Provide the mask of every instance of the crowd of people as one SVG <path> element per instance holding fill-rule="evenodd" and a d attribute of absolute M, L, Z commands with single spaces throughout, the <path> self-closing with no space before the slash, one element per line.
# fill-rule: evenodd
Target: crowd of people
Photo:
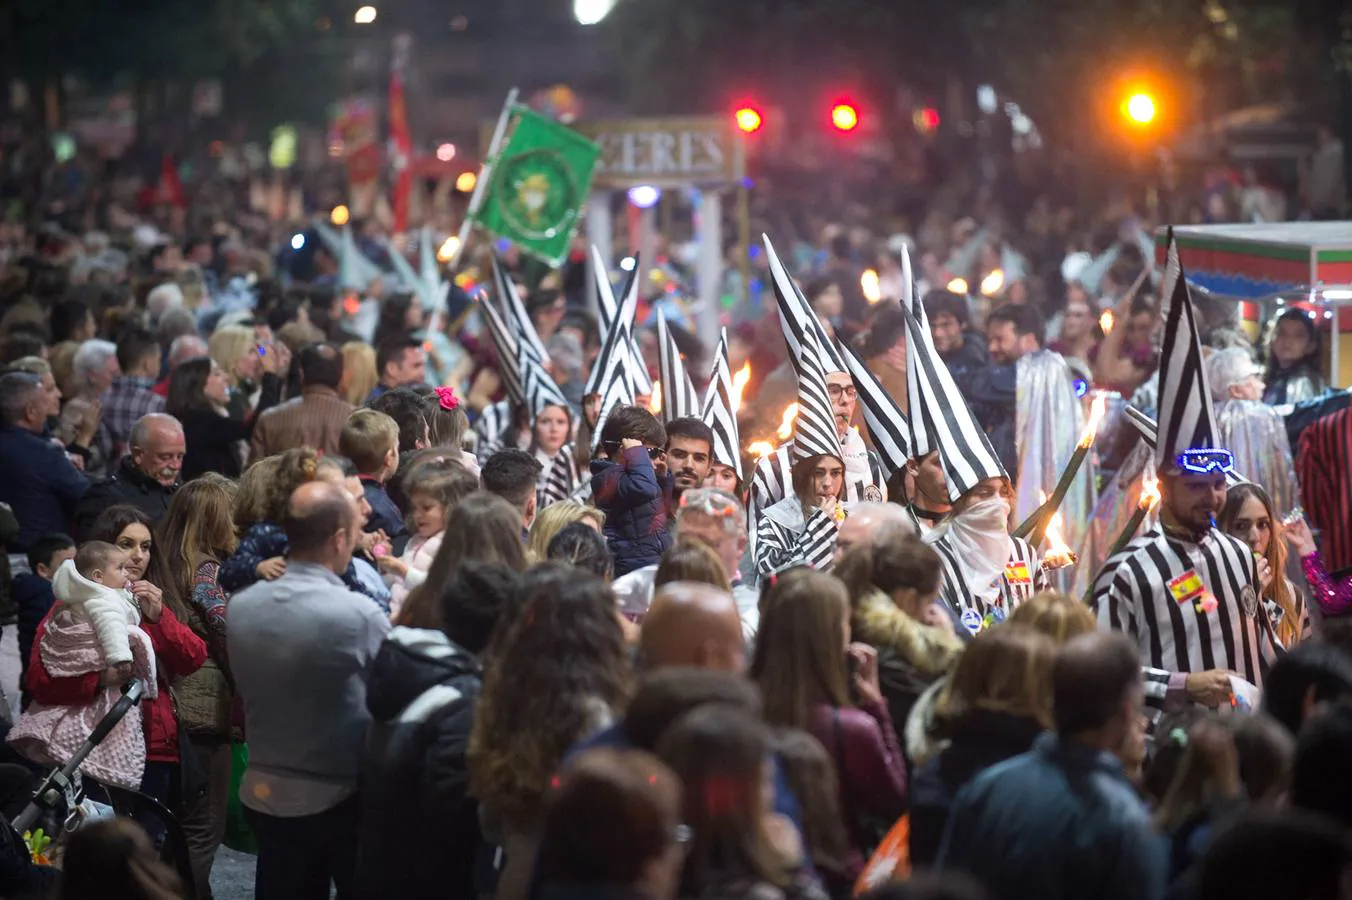
<path fill-rule="evenodd" d="M 1339 897 L 1352 854 L 1352 783 L 1342 774 L 1352 743 L 1352 640 L 1341 620 L 1352 602 L 1347 396 L 1324 383 L 1319 319 L 1299 307 L 1280 314 L 1254 345 L 1215 305 L 1193 297 L 1175 254 L 1161 267 L 1130 227 L 1098 254 L 1071 254 L 1049 279 L 1019 273 L 1019 255 L 992 232 L 963 221 L 922 234 L 914 273 L 906 240 L 880 248 L 828 228 L 818 257 L 757 248 L 766 324 L 731 318 L 716 348 L 699 349 L 648 286 L 577 264 L 533 287 L 515 255 L 474 254 L 478 285 L 382 270 L 403 245 L 313 228 L 301 242 L 240 228 L 184 239 L 182 209 L 110 210 L 104 230 L 0 224 L 0 539 L 8 552 L 0 623 L 16 637 L 21 679 L 6 690 L 4 812 L 13 818 L 46 770 L 71 760 L 133 682 L 145 692 L 81 763 L 83 805 L 48 822 L 63 831 L 57 866 L 24 834 L 0 840 L 2 896 L 210 898 L 213 862 L 228 834 L 254 844 L 259 900 L 386 897 L 611 898 L 1152 898 Z M 1092 452 L 1073 489 L 1044 506 L 1086 428 Z M 1075 552 L 1052 552 L 1054 512 Z M 876 265 L 877 295 L 864 296 L 859 271 Z"/>

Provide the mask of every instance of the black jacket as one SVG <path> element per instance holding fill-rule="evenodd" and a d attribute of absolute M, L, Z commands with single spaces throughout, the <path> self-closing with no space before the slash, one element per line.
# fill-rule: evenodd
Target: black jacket
<path fill-rule="evenodd" d="M 356 881 L 356 898 L 415 900 L 473 895 L 475 853 L 480 841 L 477 802 L 469 796 L 466 752 L 482 678 L 477 660 L 438 631 L 397 627 L 392 630 L 376 657 L 367 687 L 367 705 L 374 718 L 363 769 L 362 801 Z"/>
<path fill-rule="evenodd" d="M 37 574 L 27 573 L 16 577 L 13 582 L 13 592 L 17 615 L 18 640 L 21 660 L 21 672 L 26 673 L 37 628 L 54 603 L 54 596 L 51 582 Z M 26 683 L 21 677 L 20 685 Z"/>
<path fill-rule="evenodd" d="M 250 440 L 259 415 L 279 402 L 283 383 L 276 375 L 266 374 L 262 380 L 257 408 L 251 412 L 246 410 L 243 418 L 235 418 L 204 408 L 185 411 L 179 417 L 184 430 L 186 451 L 182 469 L 182 480 L 191 480 L 207 472 L 215 472 L 231 478 L 238 478 L 242 471 L 242 461 L 237 442 Z"/>
<path fill-rule="evenodd" d="M 105 479 L 92 485 L 78 504 L 75 515 L 75 539 L 81 543 L 91 539 L 92 526 L 102 512 L 110 506 L 124 504 L 134 506 L 144 511 L 153 523 L 157 523 L 166 513 L 177 485 L 166 487 L 135 468 L 128 457 L 122 460 L 116 472 Z"/>
<path fill-rule="evenodd" d="M 940 754 L 923 765 L 915 772 L 910 784 L 910 852 L 912 865 L 917 869 L 931 867 L 935 862 L 952 806 L 958 791 L 979 773 L 1005 760 L 1029 751 L 1043 728 L 1035 721 L 1002 713 L 976 711 L 962 718 L 950 728 L 951 742 Z"/>

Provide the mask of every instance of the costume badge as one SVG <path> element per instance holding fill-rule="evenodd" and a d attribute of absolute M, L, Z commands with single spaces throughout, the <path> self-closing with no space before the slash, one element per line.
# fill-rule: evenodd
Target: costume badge
<path fill-rule="evenodd" d="M 1258 595 L 1256 589 L 1251 585 L 1246 585 L 1241 589 L 1240 600 L 1241 609 L 1246 616 L 1252 618 L 1256 617 L 1258 606 Z"/>
<path fill-rule="evenodd" d="M 963 626 L 974 636 L 978 634 L 982 630 L 983 624 L 982 616 L 974 609 L 965 609 L 959 618 Z"/>
<path fill-rule="evenodd" d="M 1006 564 L 1005 571 L 1005 577 L 1008 583 L 1012 585 L 1028 585 L 1032 583 L 1032 580 L 1027 563 L 1020 561 L 1012 561 Z"/>
<path fill-rule="evenodd" d="M 881 491 L 875 484 L 869 484 L 863 489 L 862 499 L 867 502 L 879 503 L 883 502 L 883 496 Z"/>
<path fill-rule="evenodd" d="M 1194 570 L 1188 570 L 1187 572 L 1168 582 L 1168 589 L 1175 602 L 1179 604 L 1192 603 L 1201 600 L 1206 591 L 1205 587 L 1199 574 Z"/>

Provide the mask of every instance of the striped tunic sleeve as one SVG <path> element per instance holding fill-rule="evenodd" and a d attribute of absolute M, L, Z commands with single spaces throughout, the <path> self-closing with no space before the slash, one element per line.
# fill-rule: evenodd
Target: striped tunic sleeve
<path fill-rule="evenodd" d="M 570 497 L 576 489 L 578 478 L 571 445 L 565 444 L 553 458 L 548 472 L 541 472 L 541 481 L 537 488 L 537 509 L 543 509 L 550 505 Z"/>
<path fill-rule="evenodd" d="M 753 529 L 757 529 L 763 513 L 784 498 L 791 480 L 790 444 L 783 444 L 771 454 L 762 458 L 757 462 L 751 483 L 749 521 Z"/>
<path fill-rule="evenodd" d="M 805 526 L 800 531 L 790 528 L 765 517 L 761 517 L 757 530 L 755 563 L 758 575 L 764 577 L 797 565 L 806 565 L 818 570 L 829 569 L 835 549 L 838 527 L 836 520 L 819 509 L 814 509 L 808 514 Z"/>

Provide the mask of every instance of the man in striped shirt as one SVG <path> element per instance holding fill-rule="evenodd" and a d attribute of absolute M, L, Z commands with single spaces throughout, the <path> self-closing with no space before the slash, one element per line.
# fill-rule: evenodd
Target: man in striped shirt
<path fill-rule="evenodd" d="M 1147 677 L 1147 698 L 1152 716 L 1190 701 L 1212 708 L 1236 701 L 1232 674 L 1260 688 L 1267 669 L 1278 656 L 1271 625 L 1261 602 L 1256 561 L 1249 547 L 1215 527 L 1214 517 L 1226 500 L 1227 482 L 1222 461 L 1209 473 L 1171 467 L 1161 472 L 1163 494 L 1159 523 L 1108 560 L 1093 587 L 1093 604 L 1101 626 L 1124 632 L 1137 641 Z M 1185 451 L 1180 459 L 1226 454 L 1227 450 Z M 1190 468 L 1207 468 L 1204 459 Z"/>

